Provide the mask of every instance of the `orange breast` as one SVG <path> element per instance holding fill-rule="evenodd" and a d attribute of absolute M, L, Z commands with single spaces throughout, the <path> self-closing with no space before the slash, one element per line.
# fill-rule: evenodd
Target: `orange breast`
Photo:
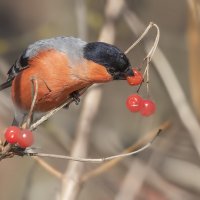
<path fill-rule="evenodd" d="M 29 67 L 23 71 L 13 80 L 12 89 L 11 88 L 13 102 L 20 108 L 24 110 L 29 110 L 31 105 L 32 99 L 32 87 L 31 78 L 33 77 L 37 79 L 38 83 L 38 91 L 37 100 L 35 106 L 35 111 L 39 111 L 43 112 L 48 111 L 64 103 L 71 92 L 81 89 L 92 84 L 86 79 L 81 79 L 73 73 L 73 68 L 70 67 L 67 56 L 63 53 L 53 50 L 49 50 L 40 53 L 29 61 Z M 78 70 L 79 72 L 82 70 Z"/>

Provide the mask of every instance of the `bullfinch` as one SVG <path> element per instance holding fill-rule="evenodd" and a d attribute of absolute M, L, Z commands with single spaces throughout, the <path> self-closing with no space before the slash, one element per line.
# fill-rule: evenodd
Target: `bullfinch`
<path fill-rule="evenodd" d="M 27 114 L 30 108 L 32 101 L 32 85 L 31 78 L 37 79 L 38 87 L 37 99 L 34 108 L 34 112 L 43 113 L 51 110 L 63 104 L 69 96 L 74 94 L 78 91 L 95 83 L 103 83 L 115 80 L 124 80 L 128 76 L 132 76 L 134 75 L 129 61 L 125 54 L 119 49 L 116 46 L 102 42 L 93 42 L 87 43 L 78 38 L 70 37 L 63 37 L 61 36 L 48 39 L 40 40 L 32 44 L 27 47 L 9 70 L 7 81 L 0 86 L 0 91 L 11 86 L 11 93 L 12 99 L 17 111 L 15 114 L 15 120 L 19 123 L 23 116 Z M 20 111 L 21 119 L 18 111 Z"/>

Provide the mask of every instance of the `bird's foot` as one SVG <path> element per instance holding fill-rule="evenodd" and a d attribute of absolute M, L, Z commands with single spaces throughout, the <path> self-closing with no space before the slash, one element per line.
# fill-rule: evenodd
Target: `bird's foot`
<path fill-rule="evenodd" d="M 76 105 L 78 105 L 80 102 L 80 95 L 78 91 L 74 91 L 76 92 L 72 92 L 70 95 L 71 99 L 72 98 Z"/>

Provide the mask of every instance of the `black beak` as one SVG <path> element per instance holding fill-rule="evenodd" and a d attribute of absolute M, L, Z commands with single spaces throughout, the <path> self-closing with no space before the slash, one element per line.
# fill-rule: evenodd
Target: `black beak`
<path fill-rule="evenodd" d="M 130 68 L 128 68 L 125 72 L 121 72 L 121 73 L 114 74 L 113 79 L 116 80 L 127 80 L 125 79 L 129 76 L 134 76 L 133 70 Z"/>
<path fill-rule="evenodd" d="M 126 78 L 128 76 L 134 76 L 134 73 L 132 68 L 128 68 L 126 72 L 125 70 L 125 74 Z"/>

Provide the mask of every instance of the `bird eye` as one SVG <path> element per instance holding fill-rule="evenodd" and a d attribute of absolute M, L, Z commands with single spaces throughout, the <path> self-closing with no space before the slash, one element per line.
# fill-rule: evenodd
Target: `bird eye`
<path fill-rule="evenodd" d="M 124 54 L 120 54 L 120 58 L 124 59 L 125 57 L 125 55 Z"/>
<path fill-rule="evenodd" d="M 110 68 L 109 71 L 111 74 L 114 74 L 115 70 L 112 68 Z"/>

